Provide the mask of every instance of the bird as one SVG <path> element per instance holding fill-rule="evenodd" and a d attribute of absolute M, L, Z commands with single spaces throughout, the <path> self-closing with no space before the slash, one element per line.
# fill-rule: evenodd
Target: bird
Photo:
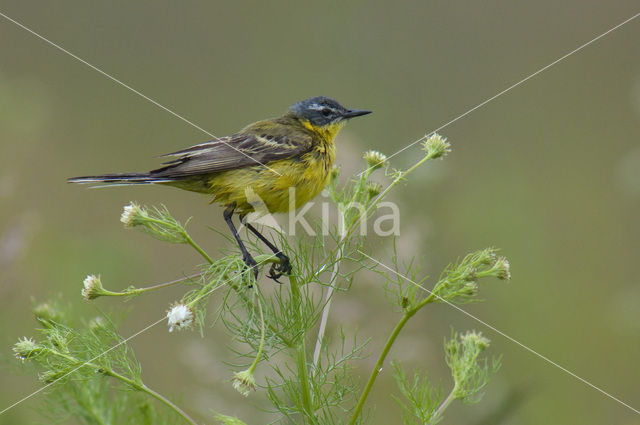
<path fill-rule="evenodd" d="M 256 210 L 250 197 L 257 195 L 269 213 L 280 213 L 299 208 L 317 196 L 327 184 L 336 158 L 335 137 L 349 119 L 372 113 L 368 110 L 346 108 L 335 100 L 324 96 L 316 96 L 295 103 L 281 116 L 252 123 L 232 135 L 205 142 L 161 156 L 173 158 L 159 168 L 145 173 L 116 173 L 68 178 L 69 183 L 96 183 L 111 185 L 159 184 L 205 194 L 212 196 L 211 202 L 224 206 L 223 216 L 241 251 L 244 264 L 253 271 L 254 277 L 258 277 L 257 263 L 244 244 L 233 221 L 233 214 L 238 215 L 240 221 L 268 247 L 280 261 L 273 264 L 267 276 L 277 282 L 280 276 L 291 274 L 292 268 L 289 257 L 246 220 L 247 215 Z"/>

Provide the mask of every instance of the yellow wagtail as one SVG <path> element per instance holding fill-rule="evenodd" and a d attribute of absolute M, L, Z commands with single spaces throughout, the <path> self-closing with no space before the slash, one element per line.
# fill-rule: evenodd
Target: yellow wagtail
<path fill-rule="evenodd" d="M 212 195 L 214 202 L 226 206 L 223 215 L 241 250 L 245 264 L 252 268 L 256 279 L 258 274 L 257 264 L 247 250 L 238 233 L 232 219 L 232 214 L 237 213 L 249 230 L 271 249 L 280 261 L 278 265 L 272 266 L 268 276 L 275 280 L 283 274 L 290 274 L 291 267 L 288 257 L 253 226 L 244 220 L 247 214 L 254 210 L 247 197 L 248 189 L 256 194 L 271 213 L 286 212 L 292 208 L 298 208 L 314 198 L 327 184 L 336 154 L 334 138 L 349 118 L 367 115 L 371 111 L 347 109 L 334 100 L 323 96 L 319 96 L 297 102 L 282 116 L 252 123 L 233 135 L 200 144 L 165 155 L 175 157 L 163 167 L 146 173 L 125 173 L 78 177 L 67 179 L 73 183 L 85 183 L 98 182 L 109 184 L 161 184 Z M 289 196 L 291 187 L 295 188 L 295 199 L 290 202 Z"/>

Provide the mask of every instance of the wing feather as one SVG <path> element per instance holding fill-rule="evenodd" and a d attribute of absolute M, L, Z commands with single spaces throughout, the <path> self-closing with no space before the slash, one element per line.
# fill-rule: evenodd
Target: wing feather
<path fill-rule="evenodd" d="M 149 172 L 152 177 L 180 178 L 204 174 L 209 174 L 233 169 L 267 164 L 272 161 L 289 158 L 303 154 L 312 148 L 312 136 L 305 132 L 296 132 L 292 134 L 280 134 L 267 131 L 257 132 L 243 132 L 215 141 L 206 142 L 162 156 L 173 156 L 177 158 L 166 163 L 164 167 Z"/>

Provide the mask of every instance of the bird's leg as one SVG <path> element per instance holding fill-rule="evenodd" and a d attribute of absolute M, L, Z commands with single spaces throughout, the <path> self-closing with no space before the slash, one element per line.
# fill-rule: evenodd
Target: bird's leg
<path fill-rule="evenodd" d="M 223 216 L 233 235 L 234 236 L 243 256 L 243 260 L 246 266 L 253 269 L 254 276 L 257 281 L 258 275 L 258 269 L 257 264 L 255 260 L 250 254 L 246 248 L 238 233 L 232 219 L 232 216 L 236 206 L 235 202 L 224 210 Z"/>
<path fill-rule="evenodd" d="M 241 222 L 269 248 L 280 261 L 280 264 L 272 264 L 272 265 L 267 276 L 279 283 L 282 283 L 276 280 L 284 274 L 287 275 L 291 273 L 292 269 L 289 258 L 277 247 L 272 243 L 253 226 L 246 221 L 246 216 L 240 216 Z"/>

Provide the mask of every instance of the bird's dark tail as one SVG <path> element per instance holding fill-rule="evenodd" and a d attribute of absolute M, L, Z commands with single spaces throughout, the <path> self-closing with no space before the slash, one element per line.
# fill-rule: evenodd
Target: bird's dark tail
<path fill-rule="evenodd" d="M 153 177 L 150 173 L 120 173 L 118 174 L 109 174 L 90 176 L 85 176 L 70 178 L 66 181 L 70 183 L 78 183 L 82 184 L 91 183 L 99 183 L 107 185 L 131 185 L 142 184 L 165 183 L 173 181 L 173 179 Z"/>

